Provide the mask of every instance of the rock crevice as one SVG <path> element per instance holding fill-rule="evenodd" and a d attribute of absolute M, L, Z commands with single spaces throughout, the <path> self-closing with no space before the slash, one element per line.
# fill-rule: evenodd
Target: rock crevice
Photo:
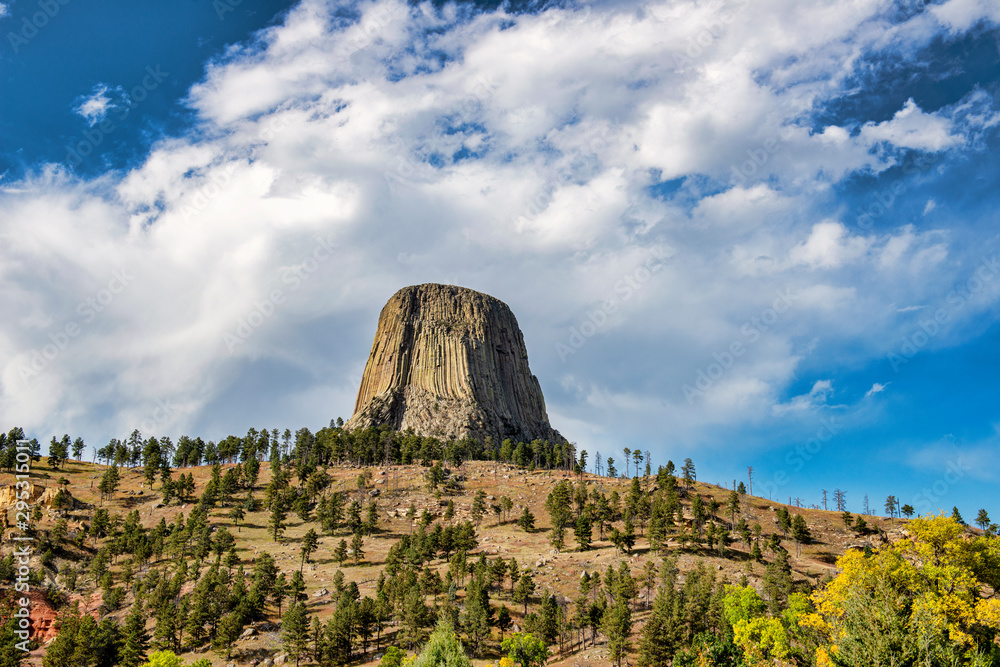
<path fill-rule="evenodd" d="M 564 438 L 550 426 L 538 379 L 530 372 L 524 340 L 515 317 L 506 304 L 486 294 L 451 285 L 427 284 L 400 289 L 383 308 L 352 416 L 346 427 L 354 428 L 385 424 L 400 430 L 411 428 L 418 434 L 442 438 L 491 437 L 497 444 L 505 438 L 523 442 L 539 438 L 564 442 Z"/>

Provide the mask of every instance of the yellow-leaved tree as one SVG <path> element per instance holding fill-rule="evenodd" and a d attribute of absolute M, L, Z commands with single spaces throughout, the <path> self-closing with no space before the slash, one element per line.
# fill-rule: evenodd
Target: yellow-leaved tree
<path fill-rule="evenodd" d="M 997 641 L 1000 624 L 1000 602 L 995 595 L 1000 586 L 1000 541 L 994 536 L 974 536 L 959 522 L 943 515 L 918 518 L 908 525 L 910 537 L 866 556 L 863 552 L 851 550 L 838 560 L 839 575 L 828 585 L 811 596 L 817 611 L 800 618 L 800 624 L 819 630 L 825 641 L 817 650 L 817 665 L 917 666 L 948 665 L 975 666 L 1000 664 L 1000 646 Z"/>

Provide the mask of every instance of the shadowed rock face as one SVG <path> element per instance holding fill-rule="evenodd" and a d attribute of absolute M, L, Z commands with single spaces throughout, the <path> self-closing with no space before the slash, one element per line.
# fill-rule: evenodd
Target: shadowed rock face
<path fill-rule="evenodd" d="M 490 296 L 465 288 L 447 285 L 429 284 L 401 288 L 384 306 L 348 429 L 385 424 L 400 430 L 411 428 L 418 434 L 446 439 L 470 436 L 483 440 L 489 435 L 497 445 L 505 438 L 526 442 L 536 439 L 566 441 L 549 423 L 539 383 L 529 370 L 526 350 L 517 321 L 506 304 Z"/>

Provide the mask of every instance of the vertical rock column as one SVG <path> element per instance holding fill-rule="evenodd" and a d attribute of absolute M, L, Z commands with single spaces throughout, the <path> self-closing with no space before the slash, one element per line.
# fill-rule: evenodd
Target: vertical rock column
<path fill-rule="evenodd" d="M 565 440 L 549 424 L 539 383 L 530 371 L 523 337 L 509 306 L 486 294 L 457 286 L 426 284 L 400 289 L 382 309 L 371 351 L 348 428 L 387 424 L 396 429 L 412 428 L 419 434 L 447 438 L 492 436 L 497 443 L 504 438 L 526 441 L 538 438 L 559 441 Z"/>

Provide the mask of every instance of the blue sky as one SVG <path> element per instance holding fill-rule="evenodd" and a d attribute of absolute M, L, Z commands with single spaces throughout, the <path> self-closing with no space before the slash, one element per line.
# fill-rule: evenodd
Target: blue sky
<path fill-rule="evenodd" d="M 380 308 L 398 287 L 425 282 L 459 283 L 505 300 L 519 319 L 554 427 L 586 450 L 622 460 L 621 448 L 650 450 L 654 464 L 693 457 L 702 480 L 729 484 L 753 466 L 756 493 L 813 504 L 839 487 L 857 512 L 867 492 L 873 510 L 891 493 L 925 512 L 957 505 L 969 519 L 982 506 L 996 514 L 1000 412 L 997 403 L 999 264 L 1000 9 L 985 0 L 820 2 L 762 1 L 477 4 L 374 2 L 69 2 L 55 5 L 19 0 L 0 4 L 0 293 L 7 317 L 0 326 L 0 417 L 44 440 L 66 432 L 99 446 L 138 427 L 146 434 L 216 438 L 254 428 L 321 427 L 337 416 L 349 418 Z"/>

